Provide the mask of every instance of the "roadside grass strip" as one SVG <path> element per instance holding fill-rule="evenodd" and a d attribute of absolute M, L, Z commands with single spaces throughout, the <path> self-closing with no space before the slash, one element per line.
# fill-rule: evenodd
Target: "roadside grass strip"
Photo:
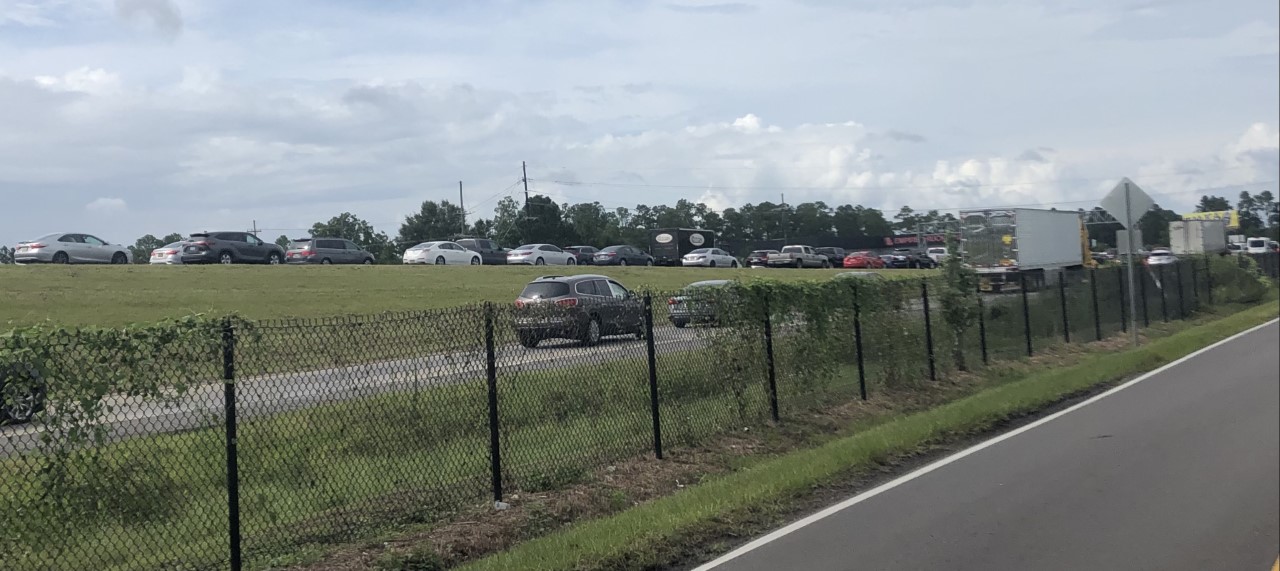
<path fill-rule="evenodd" d="M 852 473 L 934 445 L 997 427 L 1003 421 L 1035 412 L 1065 399 L 1158 367 L 1239 332 L 1275 319 L 1280 311 L 1280 303 L 1272 301 L 1212 322 L 1196 326 L 1133 349 L 1104 355 L 1070 367 L 1034 373 L 1018 381 L 996 387 L 926 411 L 906 416 L 815 448 L 790 453 L 607 518 L 586 522 L 461 567 L 469 571 L 520 569 L 563 570 L 606 569 L 643 569 L 671 562 L 673 544 L 761 506 L 775 506 Z"/>

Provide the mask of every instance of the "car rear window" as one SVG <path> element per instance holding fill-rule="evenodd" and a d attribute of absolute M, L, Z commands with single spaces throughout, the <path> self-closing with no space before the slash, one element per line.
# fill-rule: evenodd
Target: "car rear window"
<path fill-rule="evenodd" d="M 586 281 L 583 281 L 576 284 L 576 292 L 583 295 L 608 295 L 607 291 L 602 294 L 597 288 L 597 282 L 593 280 Z"/>
<path fill-rule="evenodd" d="M 1266 246 L 1266 241 L 1262 240 L 1250 239 L 1248 242 L 1248 247 L 1253 248 L 1261 248 Z"/>
<path fill-rule="evenodd" d="M 785 247 L 782 249 L 782 253 L 802 253 L 804 248 L 797 246 L 792 246 L 790 247 Z"/>
<path fill-rule="evenodd" d="M 560 297 L 570 294 L 569 285 L 561 282 L 535 282 L 527 285 L 522 292 L 520 297 L 528 299 L 536 299 Z"/>

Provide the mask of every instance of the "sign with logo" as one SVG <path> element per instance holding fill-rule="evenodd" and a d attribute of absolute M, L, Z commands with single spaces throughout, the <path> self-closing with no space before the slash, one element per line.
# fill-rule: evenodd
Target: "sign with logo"
<path fill-rule="evenodd" d="M 914 234 L 904 234 L 906 235 L 888 236 L 884 237 L 884 246 L 919 245 L 919 240 L 918 235 Z M 940 244 L 945 243 L 945 236 L 941 234 L 929 234 L 925 236 L 925 242 L 931 244 Z"/>
<path fill-rule="evenodd" d="M 1237 210 L 1227 210 L 1225 211 L 1203 212 L 1186 213 L 1182 215 L 1182 220 L 1200 220 L 1223 221 L 1228 229 L 1239 229 L 1239 219 Z"/>
<path fill-rule="evenodd" d="M 689 241 L 693 246 L 698 247 L 702 246 L 705 242 L 705 237 L 701 234 L 695 233 L 689 235 Z"/>
<path fill-rule="evenodd" d="M 673 241 L 673 236 L 668 233 L 662 233 L 654 236 L 654 241 L 660 244 L 667 244 Z"/>

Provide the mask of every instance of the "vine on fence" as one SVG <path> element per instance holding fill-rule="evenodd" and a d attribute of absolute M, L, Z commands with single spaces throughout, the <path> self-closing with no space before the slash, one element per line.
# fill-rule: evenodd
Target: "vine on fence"
<path fill-rule="evenodd" d="M 966 372 L 968 368 L 963 348 L 963 341 L 967 333 L 976 325 L 980 310 L 978 303 L 978 276 L 972 269 L 965 266 L 960 255 L 960 241 L 956 234 L 948 233 L 947 240 L 949 254 L 942 263 L 943 276 L 940 298 L 944 320 L 951 333 L 951 353 L 957 369 Z"/>

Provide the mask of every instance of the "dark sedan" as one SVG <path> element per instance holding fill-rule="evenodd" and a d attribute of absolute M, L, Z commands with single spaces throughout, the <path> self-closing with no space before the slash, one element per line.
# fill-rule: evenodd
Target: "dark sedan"
<path fill-rule="evenodd" d="M 617 245 L 604 248 L 594 254 L 594 265 L 616 265 L 625 266 L 630 265 L 651 266 L 655 263 L 653 257 L 649 254 L 631 246 L 621 245 Z"/>

